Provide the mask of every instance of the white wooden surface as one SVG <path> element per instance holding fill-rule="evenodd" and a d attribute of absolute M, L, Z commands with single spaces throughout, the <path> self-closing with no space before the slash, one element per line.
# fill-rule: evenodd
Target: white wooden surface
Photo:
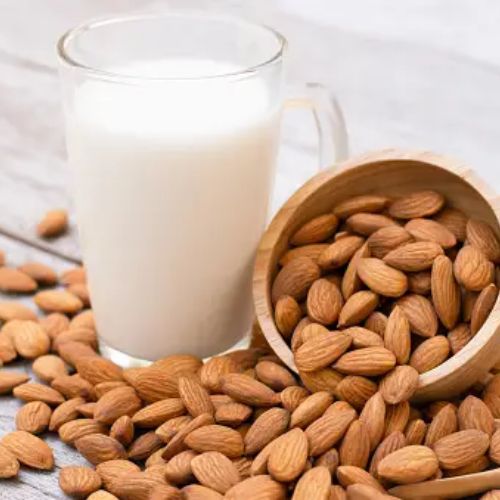
<path fill-rule="evenodd" d="M 70 176 L 65 161 L 54 44 L 63 31 L 88 17 L 131 10 L 161 10 L 185 7 L 233 13 L 270 24 L 286 35 L 290 42 L 289 77 L 291 81 L 315 80 L 326 83 L 334 89 L 344 109 L 353 153 L 392 146 L 429 149 L 464 159 L 495 187 L 500 189 L 500 30 L 500 3 L 494 0 L 198 0 L 0 0 L 0 226 L 32 238 L 35 221 L 45 209 L 60 206 L 71 209 Z M 310 117 L 295 112 L 286 118 L 283 135 L 285 144 L 280 157 L 279 201 L 316 168 L 315 140 Z M 57 473 L 37 473 L 23 470 L 18 481 L 0 482 L 0 500 L 64 498 L 57 487 Z M 0 236 L 0 248 L 7 250 L 9 262 L 13 264 L 36 258 L 62 269 L 68 264 Z M 19 403 L 4 396 L 0 401 L 0 434 L 14 429 L 13 418 Z M 85 462 L 74 451 L 48 436 L 56 452 L 57 466 Z M 79 255 L 76 233 L 72 232 L 53 245 L 74 256 Z"/>

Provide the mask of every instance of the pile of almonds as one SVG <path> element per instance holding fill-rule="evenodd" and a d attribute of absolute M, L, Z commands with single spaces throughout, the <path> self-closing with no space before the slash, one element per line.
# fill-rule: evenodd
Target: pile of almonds
<path fill-rule="evenodd" d="M 300 378 L 286 368 L 264 342 L 256 326 L 253 347 L 203 361 L 191 355 L 170 355 L 144 368 L 123 369 L 99 355 L 95 324 L 88 296 L 84 268 L 73 268 L 59 277 L 49 267 L 33 262 L 16 269 L 0 266 L 0 289 L 8 293 L 35 293 L 34 302 L 44 314 L 40 316 L 18 301 L 0 302 L 0 359 L 5 364 L 20 358 L 30 360 L 37 381 L 29 381 L 26 373 L 0 367 L 0 394 L 11 394 L 25 403 L 16 414 L 16 430 L 0 438 L 0 478 L 15 478 L 21 465 L 42 470 L 54 469 L 54 453 L 40 435 L 50 431 L 85 456 L 90 466 L 77 467 L 60 464 L 59 485 L 65 493 L 77 498 L 139 500 L 283 500 L 385 500 L 399 498 L 398 489 L 424 480 L 470 474 L 500 463 L 500 375 L 494 371 L 459 398 L 419 407 L 410 404 L 419 371 L 411 361 L 420 348 L 410 349 L 419 337 L 444 339 L 455 351 L 457 342 L 442 333 L 444 328 L 457 330 L 458 316 L 462 313 L 462 345 L 477 332 L 491 308 L 492 275 L 497 258 L 479 247 L 473 229 L 487 227 L 439 204 L 436 218 L 447 228 L 450 220 L 461 221 L 459 242 L 467 238 L 468 245 L 456 252 L 455 244 L 436 253 L 411 287 L 412 308 L 400 303 L 393 308 L 386 289 L 396 290 L 397 280 L 380 279 L 370 266 L 377 259 L 375 270 L 390 269 L 409 282 L 417 275 L 407 275 L 382 260 L 390 251 L 354 234 L 352 219 L 347 219 L 349 234 L 333 237 L 337 223 L 327 231 L 318 229 L 313 243 L 303 227 L 292 239 L 295 246 L 281 259 L 284 265 L 273 286 L 278 326 L 294 348 Z M 320 279 L 319 257 L 334 244 L 316 243 L 333 239 L 337 242 L 359 237 L 361 244 L 337 268 L 347 265 L 341 282 L 331 271 Z M 363 232 L 376 234 L 375 227 L 387 218 L 389 226 L 413 234 L 384 215 L 365 212 L 385 210 L 388 200 L 374 202 L 358 210 L 360 200 L 350 200 L 351 206 L 334 216 L 345 219 L 352 210 L 371 216 Z M 449 299 L 436 298 L 436 273 L 459 293 L 465 292 L 467 307 L 459 303 L 455 317 L 445 312 Z M 290 266 L 305 259 L 313 263 L 318 274 L 306 284 L 300 276 L 291 281 Z M 344 309 L 358 293 L 377 297 L 362 308 Z M 465 273 L 469 256 L 460 264 L 459 254 L 468 248 L 482 257 Z M 279 311 L 285 301 L 297 304 L 295 320 Z M 479 285 L 478 261 L 488 267 L 488 277 Z M 332 295 L 342 304 L 332 320 Z M 500 498 L 500 491 L 491 491 L 483 497 L 489 500 Z M 359 262 L 368 259 L 368 273 L 359 272 Z M 309 223 L 309 235 L 322 226 L 316 222 Z M 429 330 L 429 316 L 435 317 L 435 330 Z M 313 255 L 310 247 L 320 245 L 322 250 Z M 454 273 L 449 271 L 448 259 L 454 262 Z M 333 332 L 325 327 L 337 326 L 343 329 Z M 305 309 L 309 319 L 300 319 Z M 435 193 L 429 199 L 443 199 Z"/>
<path fill-rule="evenodd" d="M 491 311 L 497 299 L 496 264 L 500 262 L 500 244 L 493 229 L 485 222 L 468 218 L 460 210 L 445 207 L 445 197 L 434 191 L 419 191 L 397 199 L 376 195 L 364 195 L 349 199 L 335 206 L 332 212 L 320 215 L 308 221 L 290 237 L 290 247 L 280 259 L 281 268 L 271 286 L 276 326 L 293 351 L 295 362 L 304 382 L 328 377 L 341 393 L 345 384 L 355 384 L 363 394 L 360 405 L 380 387 L 387 403 L 395 404 L 411 396 L 416 387 L 418 375 L 433 369 L 461 350 L 479 330 Z M 396 386 L 402 394 L 391 394 Z"/>

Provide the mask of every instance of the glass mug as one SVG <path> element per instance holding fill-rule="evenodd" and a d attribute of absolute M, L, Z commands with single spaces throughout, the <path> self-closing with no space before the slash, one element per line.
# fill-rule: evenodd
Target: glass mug
<path fill-rule="evenodd" d="M 69 162 L 74 173 L 76 211 L 84 261 L 103 354 L 124 366 L 132 366 L 177 353 L 193 353 L 203 358 L 227 350 L 248 334 L 253 318 L 251 283 L 254 255 L 266 222 L 278 148 L 280 116 L 284 105 L 311 107 L 320 137 L 320 166 L 326 166 L 346 156 L 347 142 L 342 116 L 337 104 L 319 84 L 308 84 L 295 99 L 285 99 L 283 88 L 284 37 L 272 29 L 237 19 L 205 15 L 201 13 L 135 15 L 92 21 L 65 33 L 58 45 L 66 124 L 66 137 Z"/>

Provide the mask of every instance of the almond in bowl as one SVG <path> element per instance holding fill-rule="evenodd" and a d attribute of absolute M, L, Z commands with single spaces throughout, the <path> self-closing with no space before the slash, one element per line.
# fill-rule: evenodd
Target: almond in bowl
<path fill-rule="evenodd" d="M 339 170 L 319 174 L 295 193 L 274 219 L 262 240 L 255 267 L 254 294 L 258 319 L 264 334 L 278 356 L 312 385 L 329 373 L 329 384 L 335 387 L 346 377 L 363 377 L 381 385 L 394 402 L 393 390 L 397 389 L 417 400 L 443 398 L 458 394 L 481 378 L 498 361 L 497 348 L 500 332 L 496 311 L 498 291 L 496 279 L 497 265 L 500 261 L 499 212 L 493 195 L 470 171 L 448 160 L 429 153 L 406 153 L 387 151 L 348 162 Z"/>

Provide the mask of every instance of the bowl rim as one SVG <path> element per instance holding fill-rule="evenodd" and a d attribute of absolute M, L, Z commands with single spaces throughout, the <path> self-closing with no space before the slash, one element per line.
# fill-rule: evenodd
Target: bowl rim
<path fill-rule="evenodd" d="M 490 186 L 484 181 L 469 167 L 460 161 L 428 151 L 406 150 L 391 148 L 354 157 L 315 175 L 292 194 L 276 214 L 262 236 L 255 259 L 253 279 L 253 294 L 256 316 L 264 336 L 273 350 L 284 363 L 297 374 L 298 372 L 291 349 L 281 336 L 275 324 L 268 280 L 272 272 L 271 265 L 271 257 L 272 249 L 303 202 L 311 198 L 319 188 L 349 171 L 365 167 L 370 164 L 384 161 L 413 162 L 417 161 L 443 169 L 470 185 L 490 207 L 500 227 L 500 198 Z M 500 293 L 491 312 L 481 328 L 465 347 L 434 369 L 419 375 L 419 388 L 416 395 L 423 394 L 428 387 L 453 375 L 457 369 L 467 363 L 493 338 L 500 327 Z M 495 363 L 495 360 L 485 371 L 489 370 Z"/>

